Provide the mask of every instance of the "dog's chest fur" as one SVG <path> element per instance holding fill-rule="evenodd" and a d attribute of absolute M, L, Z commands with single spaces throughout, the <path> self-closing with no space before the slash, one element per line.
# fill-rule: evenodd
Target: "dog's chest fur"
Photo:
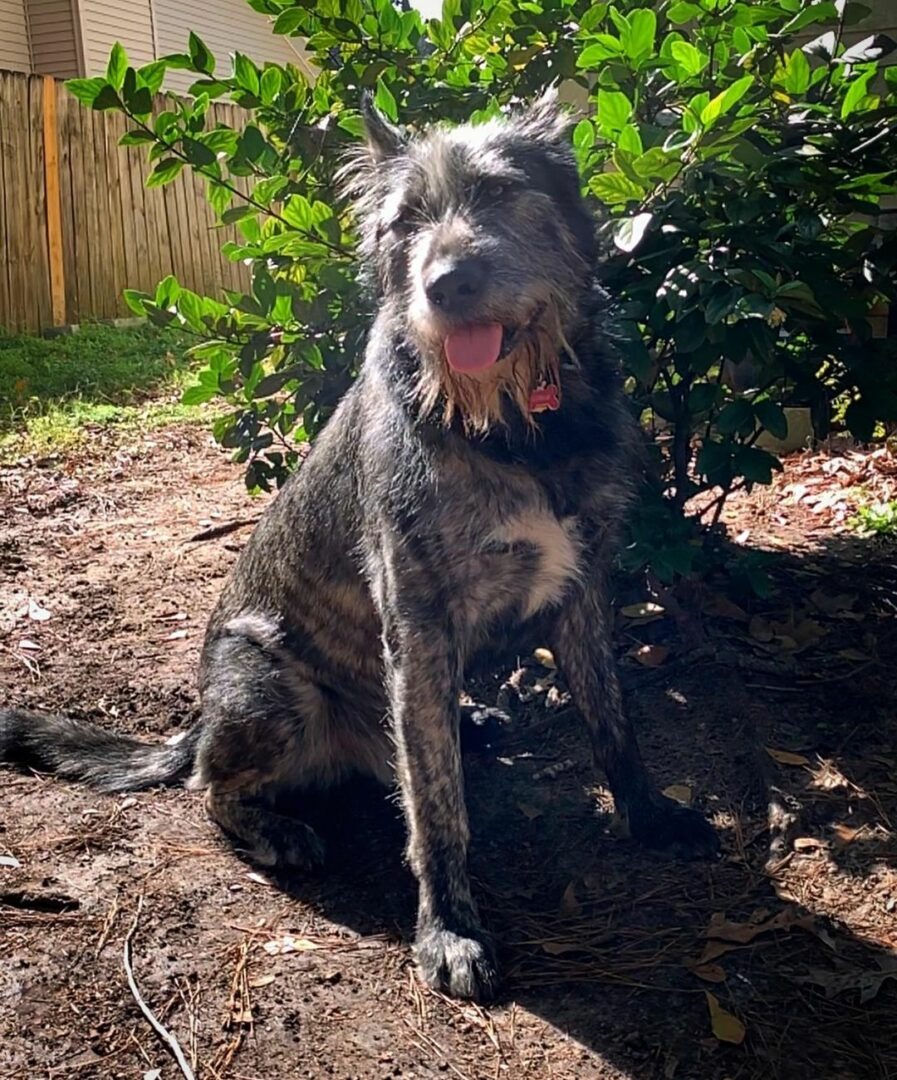
<path fill-rule="evenodd" d="M 478 637 L 497 621 L 523 621 L 560 604 L 570 585 L 578 579 L 583 569 L 583 543 L 580 517 L 574 512 L 558 514 L 551 505 L 544 487 L 526 470 L 479 457 L 447 463 L 435 486 L 436 497 L 432 505 L 431 528 L 439 540 L 439 572 L 449 578 L 448 604 L 455 625 Z"/>
<path fill-rule="evenodd" d="M 514 552 L 527 552 L 535 555 L 536 561 L 534 571 L 521 574 L 523 591 L 522 616 L 527 619 L 544 608 L 559 603 L 569 583 L 580 575 L 581 547 L 578 519 L 572 515 L 559 519 L 547 510 L 534 508 L 515 515 L 503 522 L 491 531 L 487 539 L 487 550 L 495 546 L 505 546 L 513 559 Z"/>
<path fill-rule="evenodd" d="M 545 508 L 534 506 L 501 517 L 489 518 L 484 516 L 472 523 L 449 562 L 454 583 L 448 604 L 455 626 L 464 627 L 473 638 L 479 638 L 498 620 L 505 622 L 524 621 L 560 603 L 569 585 L 580 573 L 581 549 L 576 518 L 559 519 Z M 447 543 L 459 544 L 457 535 Z"/>

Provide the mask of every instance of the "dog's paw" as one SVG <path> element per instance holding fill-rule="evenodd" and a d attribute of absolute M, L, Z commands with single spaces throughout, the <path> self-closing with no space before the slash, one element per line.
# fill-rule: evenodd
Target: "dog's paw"
<path fill-rule="evenodd" d="M 321 868 L 325 859 L 325 842 L 313 828 L 300 821 L 296 821 L 278 828 L 267 828 L 255 839 L 251 848 L 246 849 L 249 858 L 262 867 L 286 871 L 314 872 Z"/>
<path fill-rule="evenodd" d="M 699 812 L 684 806 L 663 795 L 657 795 L 648 804 L 631 807 L 626 817 L 627 827 L 632 838 L 650 848 L 661 849 L 673 856 L 689 860 L 718 858 L 720 851 L 720 840 L 715 830 Z"/>
<path fill-rule="evenodd" d="M 414 951 L 419 971 L 426 984 L 453 997 L 469 999 L 479 1002 L 488 1002 L 495 997 L 498 987 L 498 973 L 492 949 L 484 937 L 467 936 L 440 928 L 431 928 L 418 933 Z"/>

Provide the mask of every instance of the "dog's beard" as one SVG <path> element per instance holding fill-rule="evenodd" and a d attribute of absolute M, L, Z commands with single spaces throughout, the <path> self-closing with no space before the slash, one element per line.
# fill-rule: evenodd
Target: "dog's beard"
<path fill-rule="evenodd" d="M 527 425 L 535 431 L 537 424 L 529 403 L 532 391 L 539 386 L 552 383 L 559 386 L 561 351 L 572 352 L 565 336 L 558 302 L 553 297 L 539 307 L 535 315 L 518 333 L 511 349 L 488 370 L 469 375 L 455 370 L 447 363 L 442 338 L 428 338 L 421 349 L 421 368 L 415 384 L 415 393 L 422 417 L 438 416 L 446 428 L 458 418 L 467 434 L 485 435 L 492 427 L 507 425 L 506 409 L 508 402 L 519 411 Z"/>

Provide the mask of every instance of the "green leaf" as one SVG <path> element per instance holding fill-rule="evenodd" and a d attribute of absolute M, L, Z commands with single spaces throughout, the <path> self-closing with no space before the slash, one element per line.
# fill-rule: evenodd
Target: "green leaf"
<path fill-rule="evenodd" d="M 654 11 L 648 8 L 641 8 L 632 12 L 629 16 L 629 27 L 628 40 L 625 40 L 625 52 L 630 59 L 637 62 L 649 56 L 653 50 L 656 31 L 656 15 Z"/>
<path fill-rule="evenodd" d="M 355 138 L 360 139 L 364 133 L 364 124 L 360 115 L 352 113 L 348 113 L 341 116 L 338 122 L 338 126 Z"/>
<path fill-rule="evenodd" d="M 786 23 L 780 32 L 782 36 L 795 34 L 809 25 L 824 23 L 835 22 L 838 17 L 835 4 L 827 0 L 817 1 L 808 4 Z"/>
<path fill-rule="evenodd" d="M 180 70 L 191 70 L 193 66 L 192 58 L 189 55 L 181 53 L 172 53 L 160 57 L 158 62 L 163 63 L 169 68 Z"/>
<path fill-rule="evenodd" d="M 80 102 L 88 107 L 92 107 L 99 93 L 108 85 L 106 79 L 99 77 L 93 78 L 77 78 L 66 81 L 64 85 L 69 92 Z"/>
<path fill-rule="evenodd" d="M 233 58 L 233 70 L 235 79 L 239 86 L 251 94 L 258 96 L 260 89 L 260 81 L 258 69 L 248 57 L 239 52 L 235 52 Z"/>
<path fill-rule="evenodd" d="M 177 114 L 171 111 L 163 111 L 154 119 L 154 131 L 157 137 L 162 138 L 166 138 L 167 133 L 177 126 L 178 120 Z"/>
<path fill-rule="evenodd" d="M 618 172 L 596 174 L 589 182 L 590 189 L 599 199 L 612 206 L 635 200 L 641 200 L 645 194 L 645 190 L 630 179 Z"/>
<path fill-rule="evenodd" d="M 604 2 L 594 3 L 583 13 L 579 19 L 579 25 L 583 31 L 594 31 L 603 22 L 606 17 L 608 8 L 608 3 Z"/>
<path fill-rule="evenodd" d="M 313 222 L 311 207 L 307 198 L 301 194 L 297 193 L 289 196 L 285 202 L 280 215 L 293 227 L 302 231 L 307 231 L 311 229 Z"/>
<path fill-rule="evenodd" d="M 698 3 L 685 2 L 687 0 L 682 0 L 671 5 L 667 13 L 667 17 L 670 22 L 678 25 L 698 19 L 702 16 L 702 10 Z"/>
<path fill-rule="evenodd" d="M 154 137 L 152 133 L 137 129 L 125 133 L 119 140 L 119 145 L 126 146 L 133 146 L 155 142 Z"/>
<path fill-rule="evenodd" d="M 259 212 L 255 207 L 245 204 L 227 210 L 221 214 L 221 220 L 223 224 L 233 224 L 248 217 L 257 215 Z"/>
<path fill-rule="evenodd" d="M 587 150 L 595 143 L 595 133 L 593 123 L 588 119 L 583 119 L 578 122 L 573 131 L 573 143 L 576 148 L 580 150 Z"/>
<path fill-rule="evenodd" d="M 132 311 L 138 316 L 142 317 L 146 316 L 146 309 L 143 303 L 151 298 L 147 294 L 137 290 L 125 289 L 123 292 L 123 297 L 128 307 Z"/>
<path fill-rule="evenodd" d="M 137 73 L 152 96 L 159 92 L 163 83 L 167 65 L 164 61 L 160 60 L 145 65 L 139 68 Z"/>
<path fill-rule="evenodd" d="M 732 39 L 733 44 L 738 53 L 742 55 L 749 53 L 754 48 L 754 43 L 746 30 L 742 26 L 738 26 L 733 29 Z"/>
<path fill-rule="evenodd" d="M 709 56 L 687 41 L 679 40 L 673 42 L 670 48 L 672 56 L 688 76 L 694 76 L 700 73 L 709 63 Z"/>
<path fill-rule="evenodd" d="M 742 290 L 738 288 L 729 288 L 715 291 L 705 305 L 704 310 L 705 318 L 708 325 L 716 325 L 733 311 L 742 295 Z"/>
<path fill-rule="evenodd" d="M 791 281 L 782 285 L 776 290 L 775 297 L 777 303 L 782 307 L 793 306 L 806 309 L 814 313 L 822 314 L 817 300 L 812 290 L 806 283 L 799 281 Z"/>
<path fill-rule="evenodd" d="M 216 155 L 213 149 L 203 143 L 193 138 L 185 137 L 182 141 L 182 148 L 192 166 L 199 168 L 204 168 L 213 164 L 216 160 Z"/>
<path fill-rule="evenodd" d="M 219 154 L 232 155 L 236 153 L 238 142 L 237 132 L 230 128 L 216 128 L 199 136 L 199 140 L 217 155 Z"/>
<path fill-rule="evenodd" d="M 145 183 L 146 188 L 152 188 L 162 186 L 172 181 L 180 172 L 183 169 L 185 162 L 179 159 L 169 157 L 159 162 L 150 174 Z"/>
<path fill-rule="evenodd" d="M 106 78 L 109 84 L 113 86 L 116 91 L 120 91 L 124 83 L 125 73 L 128 68 L 128 58 L 124 48 L 117 40 L 112 48 L 106 71 Z"/>
<path fill-rule="evenodd" d="M 638 246 L 654 217 L 650 212 L 644 212 L 632 217 L 620 219 L 615 223 L 613 237 L 615 245 L 621 250 L 629 254 Z"/>
<path fill-rule="evenodd" d="M 732 480 L 732 459 L 731 444 L 712 441 L 705 441 L 697 455 L 696 466 L 698 473 L 707 477 L 708 481 L 713 484 L 726 485 Z"/>
<path fill-rule="evenodd" d="M 678 157 L 667 153 L 660 147 L 652 147 L 633 162 L 632 167 L 638 176 L 652 183 L 671 180 L 680 168 Z"/>
<path fill-rule="evenodd" d="M 200 333 L 204 328 L 203 318 L 204 308 L 202 298 L 190 290 L 182 289 L 177 297 L 176 303 L 178 312 L 191 328 Z M 202 382 L 202 374 L 200 378 Z"/>
<path fill-rule="evenodd" d="M 288 185 L 289 181 L 287 177 L 276 175 L 258 182 L 253 192 L 253 197 L 256 201 L 267 205 Z"/>
<path fill-rule="evenodd" d="M 589 39 L 591 43 L 581 52 L 576 61 L 576 67 L 585 69 L 598 68 L 608 59 L 621 56 L 623 52 L 623 47 L 620 39 L 608 34 L 596 34 Z"/>
<path fill-rule="evenodd" d="M 185 389 L 181 397 L 181 404 L 189 406 L 194 406 L 206 403 L 218 395 L 219 392 L 217 386 L 206 384 L 199 384 Z"/>
<path fill-rule="evenodd" d="M 248 124 L 239 138 L 237 154 L 249 161 L 256 161 L 260 159 L 267 149 L 268 145 L 260 129 L 255 124 Z"/>
<path fill-rule="evenodd" d="M 152 95 L 148 87 L 142 86 L 136 89 L 126 102 L 126 106 L 128 110 L 135 118 L 144 119 L 152 112 L 153 102 Z"/>
<path fill-rule="evenodd" d="M 776 439 L 786 439 L 788 432 L 788 420 L 784 411 L 777 403 L 768 400 L 754 402 L 754 411 L 760 424 Z"/>
<path fill-rule="evenodd" d="M 275 20 L 273 27 L 273 33 L 280 35 L 290 35 L 301 26 L 307 22 L 309 13 L 302 8 L 288 8 L 280 13 Z"/>
<path fill-rule="evenodd" d="M 398 107 L 395 97 L 381 77 L 377 82 L 377 86 L 374 98 L 375 106 L 390 120 L 395 124 L 398 120 Z"/>
<path fill-rule="evenodd" d="M 97 95 L 92 104 L 92 108 L 96 110 L 101 110 L 120 109 L 122 104 L 118 94 L 111 84 L 106 83 Z"/>
<path fill-rule="evenodd" d="M 209 177 L 207 189 L 209 202 L 215 212 L 220 217 L 229 206 L 232 198 L 232 194 L 230 190 L 222 184 L 216 182 Z"/>
<path fill-rule="evenodd" d="M 782 467 L 778 459 L 772 454 L 758 448 L 744 446 L 739 448 L 735 455 L 733 463 L 736 472 L 741 474 L 749 483 L 771 484 L 772 480 L 772 474 L 774 470 L 781 471 Z"/>
<path fill-rule="evenodd" d="M 627 122 L 632 114 L 632 104 L 626 94 L 619 91 L 614 91 L 599 89 L 597 96 L 597 117 L 599 126 L 602 132 L 619 132 Z"/>
<path fill-rule="evenodd" d="M 157 286 L 153 301 L 155 305 L 161 308 L 168 308 L 175 305 L 182 291 L 179 283 L 173 275 L 167 275 Z"/>
<path fill-rule="evenodd" d="M 754 75 L 746 75 L 732 83 L 728 88 L 711 99 L 701 112 L 700 116 L 701 124 L 706 128 L 711 126 L 721 116 L 725 115 L 736 105 L 752 86 L 754 81 Z"/>
<path fill-rule="evenodd" d="M 745 399 L 737 399 L 727 405 L 720 413 L 716 423 L 717 430 L 723 435 L 733 435 L 737 434 L 748 435 L 754 430 L 754 413 L 751 404 Z"/>
<path fill-rule="evenodd" d="M 721 392 L 720 387 L 713 383 L 699 383 L 694 385 L 690 391 L 688 401 L 689 411 L 693 414 L 699 414 L 707 412 L 716 404 Z"/>
<path fill-rule="evenodd" d="M 191 31 L 188 40 L 189 54 L 192 65 L 195 70 L 206 75 L 213 75 L 215 67 L 215 58 L 198 35 Z"/>
<path fill-rule="evenodd" d="M 275 67 L 267 67 L 262 74 L 260 82 L 260 94 L 263 104 L 270 105 L 274 101 L 282 86 L 283 77 L 279 68 Z"/>
<path fill-rule="evenodd" d="M 787 92 L 793 95 L 802 95 L 809 89 L 811 72 L 809 63 L 802 49 L 795 49 L 790 55 L 784 69 L 784 73 L 781 84 Z"/>
<path fill-rule="evenodd" d="M 643 146 L 639 130 L 633 123 L 626 123 L 620 131 L 617 141 L 619 149 L 624 150 L 635 158 L 640 157 L 643 153 Z"/>
<path fill-rule="evenodd" d="M 710 99 L 708 92 L 704 91 L 692 97 L 688 103 L 687 107 L 682 116 L 682 127 L 684 131 L 689 133 L 696 132 L 700 126 L 700 116 Z M 674 131 L 673 135 L 679 134 Z"/>
<path fill-rule="evenodd" d="M 873 68 L 860 74 L 849 86 L 843 100 L 840 114 L 842 121 L 856 111 L 860 110 L 862 102 L 866 96 L 868 84 L 875 72 Z"/>
<path fill-rule="evenodd" d="M 274 372 L 262 378 L 254 388 L 254 398 L 264 398 L 270 396 L 283 388 L 286 383 L 295 379 L 299 373 L 299 368 L 294 367 Z"/>

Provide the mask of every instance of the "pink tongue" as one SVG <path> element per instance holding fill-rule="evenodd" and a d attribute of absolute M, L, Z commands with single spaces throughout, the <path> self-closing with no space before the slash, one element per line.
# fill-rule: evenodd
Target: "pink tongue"
<path fill-rule="evenodd" d="M 501 349 L 503 329 L 500 322 L 480 325 L 474 324 L 463 327 L 447 335 L 444 342 L 445 355 L 451 367 L 458 372 L 472 372 L 486 369 L 498 360 Z"/>

